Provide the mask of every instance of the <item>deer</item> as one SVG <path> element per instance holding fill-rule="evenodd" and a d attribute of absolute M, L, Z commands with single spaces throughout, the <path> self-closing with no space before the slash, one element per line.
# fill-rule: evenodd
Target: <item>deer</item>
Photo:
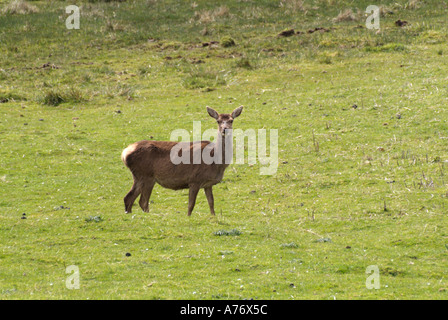
<path fill-rule="evenodd" d="M 139 204 L 143 212 L 149 212 L 149 202 L 153 188 L 156 183 L 165 188 L 174 190 L 189 189 L 188 216 L 191 216 L 199 190 L 204 189 L 211 215 L 215 215 L 212 187 L 222 181 L 225 170 L 229 165 L 230 161 L 223 161 L 233 150 L 231 134 L 234 119 L 242 113 L 243 106 L 238 107 L 230 114 L 220 114 L 209 106 L 205 107 L 209 115 L 217 121 L 218 133 L 214 142 L 206 141 L 183 142 L 167 141 L 152 141 L 144 140 L 131 144 L 122 151 L 121 158 L 126 167 L 131 171 L 133 178 L 133 186 L 124 198 L 125 213 L 131 213 L 136 198 L 140 195 Z M 208 151 L 210 156 L 221 161 L 205 161 L 202 157 L 197 162 L 193 157 L 199 150 L 203 154 Z M 173 155 L 179 155 L 189 151 L 189 161 L 172 163 Z"/>

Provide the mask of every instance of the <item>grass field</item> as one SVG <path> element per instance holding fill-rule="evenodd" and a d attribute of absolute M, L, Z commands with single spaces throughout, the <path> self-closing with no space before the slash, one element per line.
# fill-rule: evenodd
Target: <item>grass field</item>
<path fill-rule="evenodd" d="M 191 1 L 169 0 L 127 1 L 0 1 L 0 299 L 448 299 L 447 265 L 448 261 L 448 157 L 447 153 L 448 135 L 448 2 L 439 0 L 347 1 L 327 0 Z M 132 214 L 124 214 L 123 198 L 132 186 L 132 177 L 119 158 L 122 150 L 129 144 L 143 139 L 168 140 L 173 129 L 192 129 L 194 121 L 202 121 L 202 130 L 216 127 L 204 108 L 208 105 L 220 112 L 230 112 L 241 104 L 245 107 L 233 128 L 279 130 L 279 166 L 275 175 L 260 175 L 260 164 L 230 165 L 221 183 L 214 187 L 216 217 L 211 217 L 204 193 L 200 191 L 192 217 L 187 217 L 188 191 L 172 191 L 156 186 L 152 195 L 149 213 L 143 213 L 136 203 Z M 80 6 L 80 29 L 66 29 L 66 6 L 73 4 Z M 377 5 L 380 9 L 380 30 L 366 29 L 366 6 Z M 79 268 L 79 289 L 67 289 L 68 266 Z M 378 267 L 379 289 L 367 289 L 368 266 Z M 282 31 L 294 29 L 294 35 L 278 36 Z M 408 22 L 398 27 L 397 20 Z"/>

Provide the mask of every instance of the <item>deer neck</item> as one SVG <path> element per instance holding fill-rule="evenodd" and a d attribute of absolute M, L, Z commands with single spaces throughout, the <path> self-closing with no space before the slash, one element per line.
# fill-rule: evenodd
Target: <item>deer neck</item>
<path fill-rule="evenodd" d="M 229 131 L 229 132 L 224 135 L 222 135 L 219 131 L 218 133 L 216 146 L 217 156 L 216 163 L 224 165 L 226 167 L 231 163 L 233 155 L 233 145 L 232 130 Z"/>

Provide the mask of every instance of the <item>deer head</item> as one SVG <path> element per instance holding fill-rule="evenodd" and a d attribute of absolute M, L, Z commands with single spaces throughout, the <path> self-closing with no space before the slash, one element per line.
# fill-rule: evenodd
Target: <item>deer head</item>
<path fill-rule="evenodd" d="M 225 136 L 226 130 L 232 129 L 233 122 L 234 118 L 238 117 L 241 113 L 243 108 L 243 106 L 241 106 L 237 108 L 230 114 L 218 114 L 218 112 L 211 108 L 207 106 L 207 110 L 209 114 L 212 118 L 216 119 L 218 124 L 218 132 L 220 136 Z"/>

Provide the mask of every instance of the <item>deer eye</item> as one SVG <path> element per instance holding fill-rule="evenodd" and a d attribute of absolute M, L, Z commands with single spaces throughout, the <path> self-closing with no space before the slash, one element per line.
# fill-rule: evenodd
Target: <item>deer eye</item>
<path fill-rule="evenodd" d="M 233 123 L 233 120 L 230 120 L 227 122 L 232 123 Z"/>

